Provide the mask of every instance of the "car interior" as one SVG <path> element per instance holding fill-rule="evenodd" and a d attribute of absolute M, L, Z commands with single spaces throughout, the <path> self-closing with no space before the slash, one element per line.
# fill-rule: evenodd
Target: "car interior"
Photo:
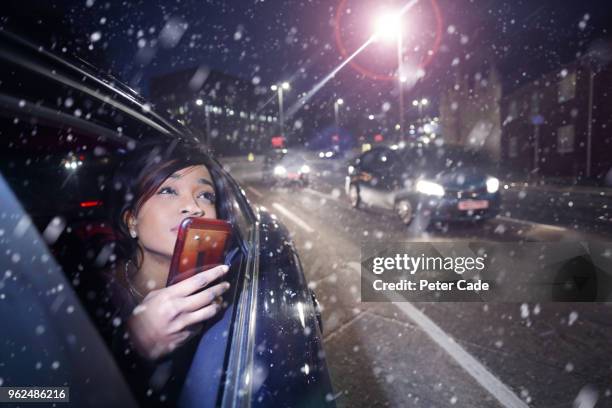
<path fill-rule="evenodd" d="M 32 223 L 43 237 L 47 246 L 71 283 L 88 314 L 108 342 L 109 315 L 108 306 L 109 299 L 104 292 L 105 283 L 101 274 L 116 259 L 114 254 L 115 236 L 107 217 L 104 194 L 109 187 L 113 166 L 129 147 L 130 139 L 123 141 L 98 136 L 85 127 L 69 126 L 62 122 L 39 117 L 35 114 L 5 110 L 0 115 L 0 141 L 1 145 L 0 171 L 28 214 Z M 222 396 L 223 375 L 229 352 L 228 345 L 236 311 L 233 306 L 240 291 L 239 285 L 233 285 L 225 296 L 229 307 L 219 320 L 212 322 L 198 341 L 207 347 L 194 347 L 192 356 L 183 366 L 173 365 L 173 374 L 183 379 L 178 382 L 187 384 L 184 398 L 188 400 L 193 393 L 193 384 L 206 377 L 206 387 L 200 386 L 197 392 L 199 398 L 215 401 Z M 241 250 L 232 262 L 232 280 L 238 283 L 244 266 L 245 244 L 238 231 L 234 240 Z M 240 207 L 233 195 L 237 191 L 228 191 L 228 196 L 233 198 L 232 209 L 239 212 Z M 219 183 L 218 187 L 233 190 L 228 183 Z M 245 221 L 238 215 L 237 232 Z"/>

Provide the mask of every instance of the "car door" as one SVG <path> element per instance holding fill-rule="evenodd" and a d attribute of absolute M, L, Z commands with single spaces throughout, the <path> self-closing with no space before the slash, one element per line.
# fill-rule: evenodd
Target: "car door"
<path fill-rule="evenodd" d="M 0 257 L 0 269 L 4 271 L 0 281 L 0 320 L 2 324 L 0 353 L 2 385 L 6 387 L 66 387 L 68 406 L 83 407 L 106 407 L 110 406 L 137 407 L 136 403 L 114 360 L 81 304 L 71 285 L 45 244 L 45 239 L 32 224 L 30 215 L 26 212 L 10 187 L 0 174 L 0 214 L 0 249 L 5 256 Z"/>

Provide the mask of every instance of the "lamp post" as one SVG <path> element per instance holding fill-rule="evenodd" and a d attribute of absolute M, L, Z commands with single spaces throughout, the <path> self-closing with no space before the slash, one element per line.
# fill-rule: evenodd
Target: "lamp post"
<path fill-rule="evenodd" d="M 344 101 L 340 98 L 338 98 L 334 103 L 334 110 L 335 126 L 335 130 L 337 135 L 339 135 L 339 106 L 343 105 Z"/>
<path fill-rule="evenodd" d="M 423 107 L 427 106 L 429 103 L 428 99 L 424 98 L 420 99 L 422 100 L 413 100 L 412 103 L 413 106 L 418 108 L 419 121 L 422 121 L 422 115 Z"/>
<path fill-rule="evenodd" d="M 399 115 L 399 139 L 404 140 L 404 101 L 403 86 L 407 79 L 404 75 L 403 64 L 403 35 L 400 17 L 397 13 L 386 13 L 378 18 L 376 36 L 381 36 L 390 39 L 395 37 L 397 43 L 398 85 L 399 103 L 398 107 Z"/>
<path fill-rule="evenodd" d="M 278 91 L 279 109 L 279 120 L 280 136 L 284 136 L 284 119 L 283 96 L 283 91 L 291 89 L 288 82 L 284 82 L 281 84 L 275 84 L 271 86 L 271 91 Z"/>

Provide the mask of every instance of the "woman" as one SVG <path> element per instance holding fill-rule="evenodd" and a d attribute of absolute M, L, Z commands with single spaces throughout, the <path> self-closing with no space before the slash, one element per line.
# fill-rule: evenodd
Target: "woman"
<path fill-rule="evenodd" d="M 195 146 L 172 143 L 167 145 L 143 146 L 127 155 L 119 165 L 111 186 L 110 196 L 112 212 L 111 217 L 117 237 L 117 260 L 106 274 L 109 284 L 111 302 L 116 312 L 112 321 L 115 328 L 112 338 L 113 349 L 118 355 L 123 369 L 129 371 L 127 377 L 136 377 L 132 384 L 148 394 L 167 385 L 169 375 L 154 378 L 165 362 L 174 358 L 175 353 L 201 330 L 204 324 L 219 316 L 222 310 L 221 295 L 229 289 L 230 283 L 225 280 L 230 266 L 223 265 L 204 271 L 174 285 L 165 287 L 178 229 L 182 220 L 188 217 L 219 218 L 230 220 L 230 211 L 220 183 L 221 177 L 216 177 L 208 157 Z M 139 357 L 133 357 L 132 348 Z M 131 353 L 130 361 L 124 357 Z M 190 359 L 187 351 L 185 359 Z"/>

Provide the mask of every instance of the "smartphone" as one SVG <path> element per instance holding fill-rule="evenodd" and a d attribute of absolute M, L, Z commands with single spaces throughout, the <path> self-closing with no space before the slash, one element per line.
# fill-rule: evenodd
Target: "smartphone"
<path fill-rule="evenodd" d="M 185 218 L 179 227 L 166 287 L 191 277 L 196 273 L 219 265 L 223 263 L 226 250 L 230 240 L 231 230 L 231 224 L 223 220 L 199 218 Z"/>

